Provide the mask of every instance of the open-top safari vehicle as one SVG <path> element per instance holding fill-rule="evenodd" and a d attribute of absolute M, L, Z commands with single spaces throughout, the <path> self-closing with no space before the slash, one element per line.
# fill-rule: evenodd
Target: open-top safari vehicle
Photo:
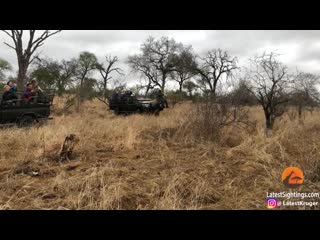
<path fill-rule="evenodd" d="M 35 123 L 45 120 L 51 119 L 53 118 L 49 118 L 54 97 L 55 91 L 51 89 L 46 89 L 41 92 L 41 94 L 37 94 L 27 101 L 23 96 L 23 92 L 19 92 L 15 93 L 17 99 L 7 100 L 9 101 L 4 101 L 2 96 L 4 92 L 0 92 L 0 126 L 9 126 L 13 125 L 24 126 L 29 126 Z"/>
<path fill-rule="evenodd" d="M 133 96 L 125 94 L 113 94 L 109 99 L 109 110 L 111 110 L 115 112 L 115 114 L 122 114 L 126 115 L 134 113 L 144 113 L 158 115 L 164 109 L 164 105 L 160 102 L 156 100 L 153 100 L 149 98 L 140 98 Z"/>

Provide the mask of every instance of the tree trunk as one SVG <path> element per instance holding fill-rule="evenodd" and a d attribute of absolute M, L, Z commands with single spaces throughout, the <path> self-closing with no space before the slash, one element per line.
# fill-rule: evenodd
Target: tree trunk
<path fill-rule="evenodd" d="M 150 88 L 149 84 L 146 88 L 145 96 L 147 96 L 149 92 Z"/>
<path fill-rule="evenodd" d="M 24 63 L 26 62 L 22 60 L 19 61 L 21 61 L 19 65 L 19 68 L 17 82 L 17 86 L 19 90 L 23 90 L 25 87 L 27 76 L 26 76 L 27 74 L 28 64 Z"/>
<path fill-rule="evenodd" d="M 63 90 L 62 86 L 58 86 L 57 96 L 58 94 L 58 96 L 62 96 L 64 88 Z"/>
<path fill-rule="evenodd" d="M 83 84 L 83 80 L 85 79 L 81 79 L 78 91 L 76 105 L 76 112 L 78 113 L 80 112 L 81 98 Z"/>
<path fill-rule="evenodd" d="M 163 73 L 162 78 L 161 87 L 160 85 L 162 93 L 164 93 L 165 86 L 166 80 L 166 75 L 167 74 Z"/>
<path fill-rule="evenodd" d="M 80 108 L 81 100 L 80 93 L 78 93 L 76 104 L 76 112 L 79 113 L 80 112 Z"/>
<path fill-rule="evenodd" d="M 217 81 L 214 81 L 213 87 L 212 90 L 212 99 L 215 103 L 216 99 L 216 89 Z"/>
<path fill-rule="evenodd" d="M 298 109 L 298 114 L 300 120 L 302 117 L 302 106 L 303 105 L 299 104 Z"/>
<path fill-rule="evenodd" d="M 56 87 L 57 89 L 57 94 L 58 96 L 62 96 L 63 90 L 62 80 L 59 78 L 57 81 Z"/>
<path fill-rule="evenodd" d="M 274 120 L 271 115 L 271 113 L 269 113 L 266 109 L 264 110 L 265 116 L 266 126 L 266 130 L 265 132 L 267 137 L 271 137 L 272 136 L 272 132 L 274 121 Z"/>
<path fill-rule="evenodd" d="M 210 101 L 215 102 L 216 100 L 216 95 L 215 91 L 211 91 L 210 96 Z"/>
<path fill-rule="evenodd" d="M 302 104 L 299 104 L 298 108 L 298 112 L 299 124 L 303 124 L 302 113 Z"/>
<path fill-rule="evenodd" d="M 273 124 L 271 119 L 269 118 L 267 119 L 266 120 L 266 128 L 268 129 L 272 129 L 273 128 Z"/>
<path fill-rule="evenodd" d="M 104 89 L 104 99 L 106 102 L 107 96 L 107 82 L 105 82 Z"/>
<path fill-rule="evenodd" d="M 183 85 L 182 87 L 183 83 L 184 82 L 179 82 L 179 92 L 181 95 L 182 91 L 182 89 Z"/>

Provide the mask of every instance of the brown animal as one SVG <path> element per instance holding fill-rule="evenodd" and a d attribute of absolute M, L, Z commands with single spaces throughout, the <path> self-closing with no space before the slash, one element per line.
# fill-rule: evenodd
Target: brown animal
<path fill-rule="evenodd" d="M 67 160 L 69 161 L 72 157 L 73 150 L 75 145 L 78 141 L 78 139 L 76 135 L 75 134 L 71 134 L 66 137 L 64 142 L 61 148 L 59 156 L 60 156 L 60 161 L 64 161 Z"/>

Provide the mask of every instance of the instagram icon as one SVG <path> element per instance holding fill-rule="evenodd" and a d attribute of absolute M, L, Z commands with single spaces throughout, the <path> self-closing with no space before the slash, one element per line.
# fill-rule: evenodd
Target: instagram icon
<path fill-rule="evenodd" d="M 267 208 L 277 208 L 278 204 L 277 198 L 267 198 Z"/>

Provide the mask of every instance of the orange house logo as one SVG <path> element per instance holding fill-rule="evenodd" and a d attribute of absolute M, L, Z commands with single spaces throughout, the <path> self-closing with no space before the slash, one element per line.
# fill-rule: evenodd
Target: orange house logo
<path fill-rule="evenodd" d="M 297 167 L 288 167 L 283 171 L 282 176 L 281 178 L 284 185 L 289 188 L 296 188 L 302 185 L 304 181 L 304 177 L 303 173 L 301 169 Z"/>

